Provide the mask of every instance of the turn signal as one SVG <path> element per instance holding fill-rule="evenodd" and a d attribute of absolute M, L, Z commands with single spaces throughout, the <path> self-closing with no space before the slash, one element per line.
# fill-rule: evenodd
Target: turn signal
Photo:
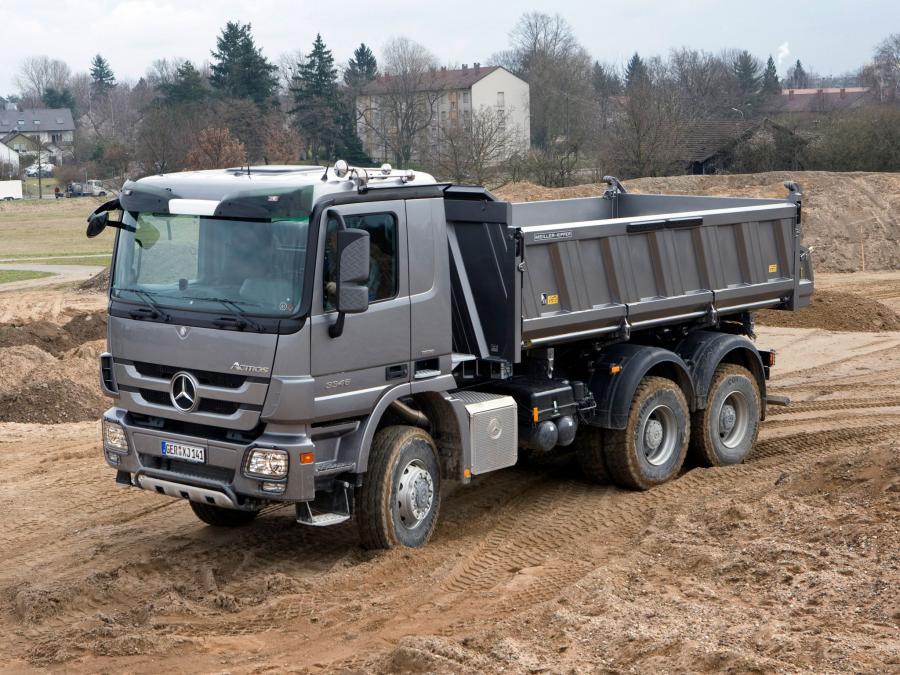
<path fill-rule="evenodd" d="M 620 371 L 621 373 L 622 368 L 621 366 L 617 364 L 610 367 L 610 371 L 609 372 L 614 375 L 619 373 Z"/>
<path fill-rule="evenodd" d="M 313 464 L 315 461 L 315 453 L 311 452 L 300 453 L 300 465 Z"/>

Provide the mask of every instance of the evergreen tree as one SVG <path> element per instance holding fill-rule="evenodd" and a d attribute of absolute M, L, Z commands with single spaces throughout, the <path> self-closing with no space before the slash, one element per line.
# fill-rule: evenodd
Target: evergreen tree
<path fill-rule="evenodd" d="M 769 55 L 762 79 L 762 92 L 766 95 L 775 95 L 780 93 L 781 87 L 777 73 L 775 63 L 771 55 Z"/>
<path fill-rule="evenodd" d="M 314 160 L 328 156 L 335 152 L 339 128 L 338 117 L 339 108 L 337 78 L 337 73 L 332 52 L 327 48 L 319 33 L 317 34 L 312 50 L 307 56 L 304 63 L 298 65 L 298 70 L 292 81 L 291 91 L 294 99 L 294 108 L 290 111 L 295 117 L 298 129 L 307 141 Z"/>
<path fill-rule="evenodd" d="M 74 97 L 70 89 L 66 87 L 61 90 L 49 87 L 44 91 L 43 102 L 46 107 L 52 109 L 60 109 L 67 108 L 73 111 L 74 116 L 75 102 Z"/>
<path fill-rule="evenodd" d="M 649 72 L 645 63 L 636 51 L 627 64 L 625 72 L 625 88 L 629 89 L 639 84 L 647 82 L 649 78 Z"/>
<path fill-rule="evenodd" d="M 796 89 L 807 88 L 809 85 L 809 79 L 807 74 L 802 65 L 801 61 L 798 59 L 793 67 L 788 72 L 788 76 L 787 81 L 790 88 L 798 88 Z"/>
<path fill-rule="evenodd" d="M 273 98 L 277 85 L 276 72 L 277 68 L 266 59 L 253 40 L 250 24 L 242 24 L 235 22 L 228 22 L 217 39 L 217 49 L 211 53 L 214 61 L 211 66 L 210 82 L 213 88 L 226 98 L 251 99 L 261 108 L 267 106 Z"/>
<path fill-rule="evenodd" d="M 370 81 L 374 80 L 377 74 L 377 61 L 372 51 L 365 43 L 361 43 L 359 47 L 355 50 L 344 73 L 344 81 L 347 86 L 355 90 L 361 87 Z"/>
<path fill-rule="evenodd" d="M 188 104 L 201 103 L 206 99 L 208 92 L 201 74 L 190 61 L 186 61 L 178 67 L 172 82 L 163 84 L 159 87 L 163 95 L 168 102 L 174 104 Z"/>
<path fill-rule="evenodd" d="M 610 68 L 603 65 L 598 61 L 595 62 L 592 69 L 592 83 L 596 96 L 603 98 L 620 94 L 622 89 L 622 84 L 619 75 Z"/>
<path fill-rule="evenodd" d="M 91 90 L 94 95 L 100 98 L 105 97 L 117 84 L 114 74 L 107 60 L 98 53 L 93 59 L 91 63 L 90 73 L 91 79 Z"/>
<path fill-rule="evenodd" d="M 742 99 L 739 103 L 750 103 L 759 95 L 763 76 L 761 72 L 761 67 L 759 61 L 751 54 L 747 50 L 743 50 L 735 56 L 732 62 L 732 71 L 737 82 L 738 88 Z"/>

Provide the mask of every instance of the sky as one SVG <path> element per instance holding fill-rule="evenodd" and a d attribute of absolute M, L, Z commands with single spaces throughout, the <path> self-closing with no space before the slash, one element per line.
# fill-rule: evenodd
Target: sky
<path fill-rule="evenodd" d="M 58 0 L 48 3 L 0 0 L 2 59 L 0 63 L 0 94 L 15 93 L 14 76 L 21 59 L 35 53 L 65 60 L 74 71 L 87 71 L 91 57 L 99 52 L 107 58 L 119 79 L 138 79 L 158 57 L 184 57 L 198 64 L 209 59 L 218 33 L 229 19 L 252 23 L 255 38 L 266 56 L 275 61 L 282 52 L 308 51 L 318 31 L 341 64 L 361 41 L 378 51 L 388 38 L 402 34 L 425 45 L 445 64 L 488 63 L 492 54 L 507 47 L 509 33 L 522 13 L 531 10 L 563 14 L 585 48 L 599 61 L 622 64 L 635 50 L 645 56 L 665 53 L 671 48 L 685 46 L 713 51 L 734 47 L 746 48 L 764 60 L 770 53 L 779 60 L 781 74 L 799 58 L 807 68 L 823 75 L 838 74 L 857 69 L 872 53 L 874 46 L 892 31 L 900 31 L 900 2 L 896 0 L 740 0 L 630 0 L 611 2 L 565 0 L 522 2 L 403 0 L 349 0 L 342 2 L 295 0 L 208 0 L 204 2 L 161 0 Z"/>

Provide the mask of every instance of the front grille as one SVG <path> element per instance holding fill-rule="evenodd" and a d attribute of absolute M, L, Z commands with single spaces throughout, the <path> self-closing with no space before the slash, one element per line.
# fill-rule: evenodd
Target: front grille
<path fill-rule="evenodd" d="M 235 374 L 181 368 L 174 366 L 141 362 L 134 362 L 132 366 L 143 376 L 169 380 L 177 373 L 183 371 L 191 373 L 201 385 L 233 389 L 238 389 L 248 380 L 246 376 Z"/>
<path fill-rule="evenodd" d="M 128 416 L 128 422 L 134 426 L 153 431 L 160 431 L 180 435 L 246 445 L 254 441 L 262 434 L 263 424 L 258 424 L 256 428 L 246 431 L 224 429 L 218 426 L 207 425 L 191 422 L 146 415 L 129 411 Z"/>
<path fill-rule="evenodd" d="M 174 473 L 187 478 L 198 478 L 230 484 L 234 477 L 234 471 L 228 468 L 185 462 L 180 460 L 140 453 L 139 457 L 142 465 L 146 468 Z"/>
<path fill-rule="evenodd" d="M 240 403 L 220 400 L 201 398 L 196 411 L 226 416 L 236 413 L 240 407 Z M 147 402 L 154 404 L 173 408 L 170 393 L 140 388 L 138 391 Z M 258 409 L 259 406 L 246 405 L 245 408 L 250 409 Z"/>

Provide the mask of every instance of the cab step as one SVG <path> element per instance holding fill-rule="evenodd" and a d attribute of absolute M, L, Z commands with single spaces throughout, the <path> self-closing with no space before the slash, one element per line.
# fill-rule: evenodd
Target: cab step
<path fill-rule="evenodd" d="M 301 524 L 317 527 L 324 527 L 343 523 L 352 517 L 353 494 L 351 484 L 344 481 L 336 481 L 334 492 L 323 492 L 318 494 L 314 501 L 296 503 L 296 521 Z"/>

